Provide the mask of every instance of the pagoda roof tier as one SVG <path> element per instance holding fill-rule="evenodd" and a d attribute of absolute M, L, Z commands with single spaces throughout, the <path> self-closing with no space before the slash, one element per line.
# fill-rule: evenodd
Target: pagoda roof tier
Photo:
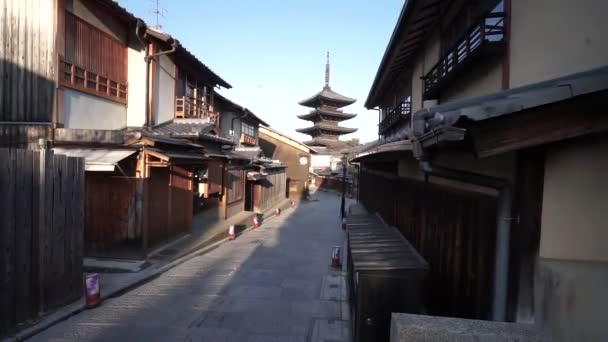
<path fill-rule="evenodd" d="M 321 116 L 331 117 L 337 119 L 334 121 L 341 121 L 351 119 L 357 116 L 357 114 L 344 113 L 340 111 L 328 109 L 323 109 L 317 108 L 309 113 L 296 116 L 299 118 L 305 120 L 312 121 L 316 118 L 323 117 Z"/>
<path fill-rule="evenodd" d="M 298 103 L 301 105 L 313 108 L 320 107 L 324 103 L 330 103 L 335 104 L 338 108 L 353 104 L 356 100 L 352 98 L 345 96 L 333 91 L 327 84 L 320 92 Z"/>
<path fill-rule="evenodd" d="M 332 148 L 341 148 L 347 145 L 346 144 L 346 143 L 337 139 L 331 139 L 319 137 L 316 137 L 308 141 L 303 142 L 305 145 L 310 146 L 322 146 Z"/>
<path fill-rule="evenodd" d="M 338 135 L 347 134 L 355 132 L 359 129 L 355 128 L 351 128 L 343 127 L 336 125 L 327 124 L 320 122 L 316 122 L 313 126 L 305 128 L 297 129 L 295 131 L 306 134 L 313 134 L 317 133 L 326 132 L 329 134 Z"/>

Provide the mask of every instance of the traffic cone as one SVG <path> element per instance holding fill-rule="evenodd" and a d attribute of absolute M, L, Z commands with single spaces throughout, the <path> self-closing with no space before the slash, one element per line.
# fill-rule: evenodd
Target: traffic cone
<path fill-rule="evenodd" d="M 340 247 L 338 246 L 334 246 L 332 250 L 331 263 L 331 267 L 334 268 L 339 268 L 341 267 L 340 252 Z"/>
<path fill-rule="evenodd" d="M 342 230 L 346 230 L 346 218 L 342 218 Z"/>
<path fill-rule="evenodd" d="M 295 208 L 296 206 L 295 200 L 294 202 L 292 199 L 291 204 L 291 208 Z"/>
<path fill-rule="evenodd" d="M 229 228 L 228 235 L 229 233 L 229 240 L 234 240 L 235 238 L 235 229 L 234 225 L 231 225 Z"/>
<path fill-rule="evenodd" d="M 259 220 L 257 215 L 255 215 L 253 219 L 253 222 L 254 228 L 258 228 L 259 226 Z"/>
<path fill-rule="evenodd" d="M 275 211 L 275 216 L 279 216 L 281 211 L 280 208 L 276 208 Z"/>

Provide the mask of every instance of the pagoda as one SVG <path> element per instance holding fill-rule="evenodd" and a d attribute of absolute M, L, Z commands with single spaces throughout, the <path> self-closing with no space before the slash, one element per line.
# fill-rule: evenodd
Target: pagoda
<path fill-rule="evenodd" d="M 309 98 L 298 103 L 303 106 L 313 108 L 308 114 L 298 115 L 298 118 L 313 122 L 313 126 L 299 129 L 295 131 L 312 136 L 312 139 L 303 143 L 312 147 L 325 147 L 329 150 L 337 150 L 345 147 L 345 144 L 338 139 L 340 135 L 352 133 L 358 130 L 355 128 L 348 128 L 337 125 L 339 122 L 354 118 L 357 114 L 344 113 L 341 108 L 352 104 L 357 100 L 342 95 L 332 90 L 329 84 L 330 74 L 329 52 L 328 51 L 325 74 L 325 85 L 321 91 Z"/>

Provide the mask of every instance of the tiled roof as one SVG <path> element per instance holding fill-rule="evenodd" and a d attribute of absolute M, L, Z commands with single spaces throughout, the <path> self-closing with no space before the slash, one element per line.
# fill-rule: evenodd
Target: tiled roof
<path fill-rule="evenodd" d="M 234 144 L 234 142 L 230 139 L 219 136 L 214 134 L 215 125 L 209 122 L 205 119 L 175 119 L 171 121 L 160 125 L 153 128 L 151 132 L 154 135 L 163 136 L 167 136 L 175 138 L 198 138 L 202 140 L 210 141 L 228 144 Z"/>
<path fill-rule="evenodd" d="M 296 131 L 302 133 L 313 132 L 319 130 L 320 130 L 333 131 L 331 132 L 346 134 L 355 132 L 359 129 L 355 128 L 351 128 L 343 127 L 335 125 L 331 125 L 318 122 L 313 125 L 314 126 L 298 129 L 296 129 Z"/>
<path fill-rule="evenodd" d="M 320 99 L 324 99 L 340 103 L 344 105 L 349 105 L 355 102 L 357 100 L 352 98 L 345 96 L 333 91 L 329 86 L 326 86 L 318 93 L 314 95 L 309 98 L 298 103 L 301 105 L 311 107 L 316 107 L 320 101 Z"/>
<path fill-rule="evenodd" d="M 315 109 L 309 113 L 301 115 L 298 115 L 297 117 L 304 120 L 310 120 L 315 118 L 319 116 L 320 115 L 324 115 L 336 117 L 345 120 L 353 118 L 357 116 L 357 114 L 345 113 L 338 111 L 323 109 Z"/>

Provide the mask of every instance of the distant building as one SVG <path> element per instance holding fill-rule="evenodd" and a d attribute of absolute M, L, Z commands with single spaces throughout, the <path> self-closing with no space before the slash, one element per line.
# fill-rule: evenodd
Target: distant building
<path fill-rule="evenodd" d="M 308 114 L 300 115 L 297 118 L 313 122 L 313 126 L 295 130 L 298 132 L 312 136 L 312 140 L 304 142 L 308 146 L 315 148 L 321 147 L 327 149 L 329 155 L 346 147 L 346 144 L 339 140 L 340 135 L 356 132 L 357 128 L 348 128 L 339 126 L 338 123 L 356 117 L 356 114 L 344 113 L 341 108 L 353 104 L 356 100 L 342 95 L 332 90 L 329 84 L 330 71 L 329 56 L 328 52 L 327 57 L 325 80 L 325 85 L 320 92 L 305 100 L 298 103 L 303 106 L 313 108 Z"/>
<path fill-rule="evenodd" d="M 308 180 L 309 168 L 311 164 L 311 159 L 314 155 L 315 151 L 308 146 L 269 127 L 263 126 L 259 126 L 259 144 L 264 154 L 269 158 L 281 160 L 287 167 L 287 190 L 289 198 L 294 199 L 300 199 L 307 195 L 308 188 Z"/>

